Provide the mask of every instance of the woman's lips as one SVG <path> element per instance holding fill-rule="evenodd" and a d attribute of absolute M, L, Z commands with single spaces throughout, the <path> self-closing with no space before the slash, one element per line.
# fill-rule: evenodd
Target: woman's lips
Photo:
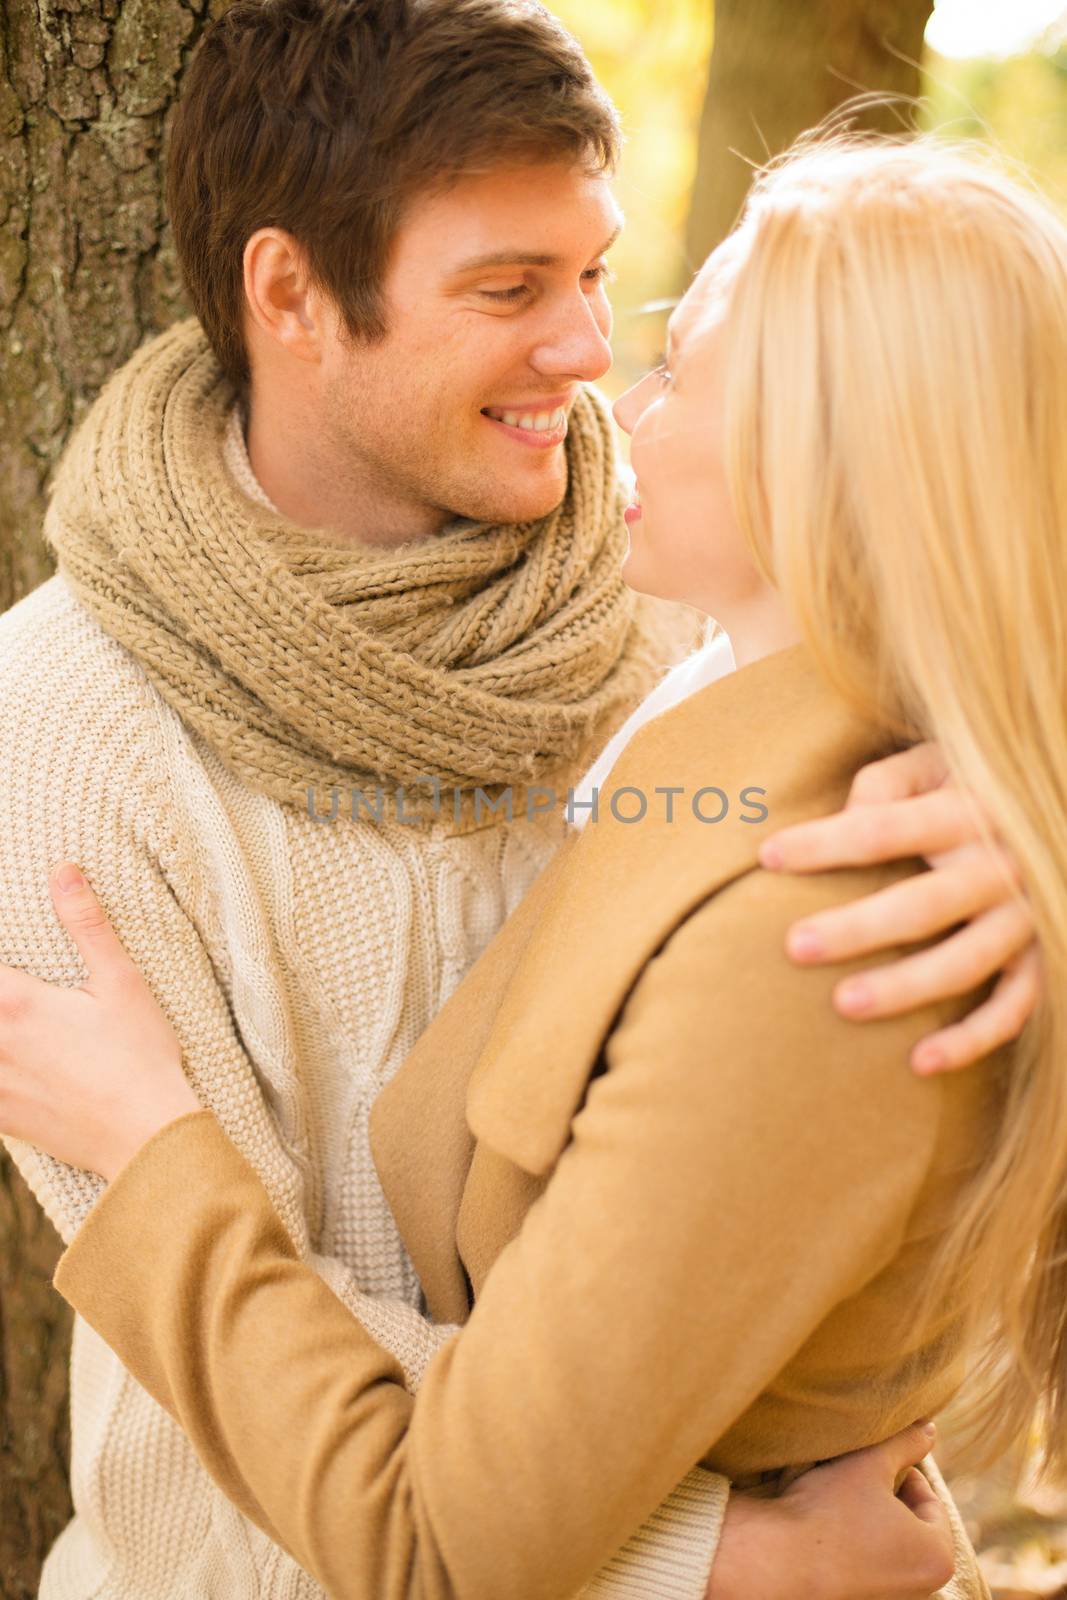
<path fill-rule="evenodd" d="M 632 504 L 626 508 L 624 515 L 624 519 L 629 526 L 641 519 L 643 514 L 642 507 L 637 504 Z"/>

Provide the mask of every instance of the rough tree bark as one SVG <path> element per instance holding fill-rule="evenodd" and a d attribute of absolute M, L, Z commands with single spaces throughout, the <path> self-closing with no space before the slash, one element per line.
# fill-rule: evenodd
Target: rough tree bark
<path fill-rule="evenodd" d="M 919 62 L 932 0 L 815 0 L 805 5 L 793 0 L 714 0 L 714 43 L 700 133 L 698 165 L 687 237 L 687 253 L 694 269 L 729 231 L 740 210 L 753 173 L 750 165 L 787 148 L 797 136 L 858 91 L 875 91 L 914 97 L 919 93 Z M 900 130 L 900 114 L 886 109 L 864 116 L 863 125 Z"/>
<path fill-rule="evenodd" d="M 184 313 L 160 195 L 169 114 L 185 65 L 208 18 L 225 7 L 213 0 L 0 0 L 0 611 L 32 589 L 52 571 L 39 533 L 48 474 L 75 424 L 107 376 L 148 336 Z M 71 1513 L 67 1480 L 66 1361 L 70 1319 L 49 1281 L 59 1243 L 5 1157 L 0 1162 L 0 1596 L 21 1600 L 35 1594 L 43 1555 Z"/>

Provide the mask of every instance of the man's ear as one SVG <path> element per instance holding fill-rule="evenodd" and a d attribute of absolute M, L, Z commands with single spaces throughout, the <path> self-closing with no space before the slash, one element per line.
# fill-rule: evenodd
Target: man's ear
<path fill-rule="evenodd" d="M 303 249 L 291 234 L 281 228 L 270 227 L 257 230 L 246 242 L 243 255 L 243 284 L 250 335 L 266 341 L 300 360 L 314 363 L 320 361 L 327 328 L 327 308 L 325 299 L 314 287 Z"/>

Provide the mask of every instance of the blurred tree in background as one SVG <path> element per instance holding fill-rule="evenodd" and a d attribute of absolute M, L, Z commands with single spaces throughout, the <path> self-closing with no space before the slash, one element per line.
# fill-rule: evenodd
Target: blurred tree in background
<path fill-rule="evenodd" d="M 699 137 L 699 159 L 687 233 L 688 254 L 695 267 L 727 233 L 740 212 L 751 178 L 751 165 L 788 148 L 800 133 L 818 123 L 835 107 L 859 91 L 917 98 L 920 86 L 920 58 L 933 0 L 816 0 L 800 7 L 791 0 L 715 0 L 715 39 Z M 898 108 L 884 107 L 865 114 L 862 125 L 899 132 L 902 119 Z"/>
<path fill-rule="evenodd" d="M 107 377 L 147 336 L 168 326 L 183 310 L 162 204 L 161 177 L 167 122 L 184 66 L 211 10 L 200 0 L 0 0 L 0 610 L 47 578 L 53 566 L 40 538 L 44 484 L 71 430 Z M 71 1316 L 50 1285 L 59 1243 L 9 1161 L 0 1151 L 0 1598 L 26 1600 L 36 1592 L 42 1558 L 70 1516 L 66 1390 Z"/>

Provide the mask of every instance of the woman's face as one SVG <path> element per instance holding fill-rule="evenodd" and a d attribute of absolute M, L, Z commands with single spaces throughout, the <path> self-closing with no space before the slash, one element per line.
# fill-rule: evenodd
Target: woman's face
<path fill-rule="evenodd" d="M 775 609 L 779 601 L 759 573 L 734 515 L 723 458 L 724 424 L 722 349 L 730 286 L 743 254 L 742 241 L 735 234 L 711 255 L 671 318 L 666 362 L 619 398 L 614 409 L 615 419 L 632 440 L 631 458 L 637 481 L 634 504 L 627 510 L 631 549 L 623 568 L 624 579 L 632 589 L 691 604 L 719 621 L 731 636 L 739 660 L 749 619 Z"/>

